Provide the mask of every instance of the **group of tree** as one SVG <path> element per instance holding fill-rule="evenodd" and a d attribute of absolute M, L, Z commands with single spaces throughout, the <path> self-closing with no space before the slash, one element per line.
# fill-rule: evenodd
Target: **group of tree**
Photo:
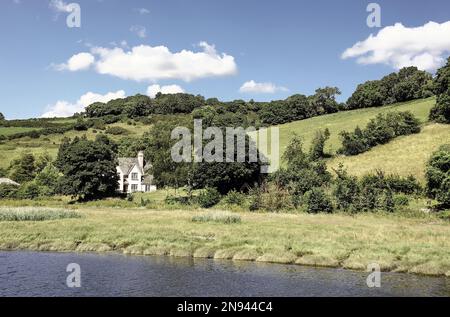
<path fill-rule="evenodd" d="M 449 57 L 446 65 L 438 70 L 436 76 L 434 80 L 434 92 L 437 96 L 437 100 L 436 105 L 432 109 L 430 113 L 430 119 L 437 122 L 450 124 L 450 57 Z"/>
<path fill-rule="evenodd" d="M 430 97 L 433 95 L 433 80 L 432 75 L 424 71 L 418 70 L 417 67 L 407 67 L 402 69 L 397 73 L 392 73 L 384 77 L 380 80 L 376 80 L 368 81 L 362 84 L 358 85 L 357 89 L 347 101 L 345 105 L 345 110 L 350 110 L 362 108 L 379 107 L 395 103 Z"/>
<path fill-rule="evenodd" d="M 19 158 L 12 161 L 8 169 L 0 171 L 0 176 L 9 178 L 18 183 L 20 186 L 5 184 L 0 185 L 0 198 L 9 198 L 32 199 L 41 196 L 51 196 L 58 193 L 57 189 L 61 174 L 53 164 L 52 159 L 48 153 L 45 153 L 36 157 L 30 153 L 22 153 Z"/>
<path fill-rule="evenodd" d="M 336 112 L 343 106 L 336 101 L 336 97 L 341 94 L 340 90 L 336 87 L 327 87 L 317 89 L 314 95 L 308 97 L 304 95 L 299 94 L 288 97 L 286 100 L 273 101 L 268 103 L 261 104 L 259 108 L 258 114 L 262 123 L 268 125 L 274 125 L 307 119 L 313 117 Z"/>
<path fill-rule="evenodd" d="M 365 129 L 358 127 L 352 132 L 342 131 L 340 134 L 342 141 L 342 147 L 338 152 L 345 155 L 357 155 L 366 151 L 375 146 L 387 143 L 398 136 L 407 135 L 421 132 L 420 122 L 411 112 L 407 111 L 408 112 L 390 112 L 384 115 L 380 113 L 376 118 L 370 120 Z"/>

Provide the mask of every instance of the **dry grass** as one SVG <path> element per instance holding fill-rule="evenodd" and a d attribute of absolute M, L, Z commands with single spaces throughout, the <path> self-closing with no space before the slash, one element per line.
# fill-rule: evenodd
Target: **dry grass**
<path fill-rule="evenodd" d="M 397 174 L 404 176 L 413 175 L 418 178 L 421 182 L 425 182 L 425 172 L 426 164 L 433 152 L 437 150 L 442 144 L 450 144 L 450 125 L 431 124 L 424 127 L 421 133 L 408 136 L 400 137 L 385 145 L 375 147 L 368 152 L 356 156 L 348 157 L 341 156 L 335 158 L 328 163 L 329 168 L 337 168 L 340 163 L 343 163 L 350 173 L 356 176 L 360 176 L 379 169 L 389 173 Z"/>
<path fill-rule="evenodd" d="M 165 255 L 243 260 L 363 269 L 370 263 L 379 262 L 384 270 L 436 275 L 450 275 L 450 224 L 432 216 L 425 216 L 421 218 L 407 218 L 396 215 L 372 214 L 349 215 L 265 214 L 241 213 L 242 222 L 232 225 L 214 222 L 194 223 L 191 218 L 199 213 L 195 211 L 166 211 L 138 209 L 86 209 L 77 210 L 84 217 L 80 219 L 67 219 L 48 222 L 0 222 L 0 249 L 12 250 L 25 249 L 48 251 L 113 251 L 144 255 Z"/>

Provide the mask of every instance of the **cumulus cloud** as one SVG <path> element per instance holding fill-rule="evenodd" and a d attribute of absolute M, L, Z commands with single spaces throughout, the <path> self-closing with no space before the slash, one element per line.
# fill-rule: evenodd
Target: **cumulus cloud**
<path fill-rule="evenodd" d="M 135 33 L 138 37 L 142 38 L 146 38 L 147 36 L 147 31 L 145 27 L 144 26 L 136 25 L 135 25 L 130 28 L 131 33 L 132 32 Z"/>
<path fill-rule="evenodd" d="M 366 40 L 358 42 L 342 54 L 342 59 L 357 58 L 357 62 L 361 64 L 385 64 L 397 69 L 409 66 L 415 66 L 422 70 L 433 71 L 440 67 L 444 63 L 446 55 L 450 52 L 450 20 L 444 23 L 428 22 L 422 26 L 409 28 L 404 26 L 400 23 L 386 27 L 379 31 L 377 35 L 370 35 Z"/>
<path fill-rule="evenodd" d="M 77 102 L 73 103 L 66 101 L 58 101 L 53 105 L 48 106 L 46 112 L 41 116 L 44 118 L 63 117 L 67 117 L 71 116 L 75 113 L 84 111 L 86 107 L 96 102 L 103 102 L 105 103 L 111 100 L 122 98 L 126 97 L 125 91 L 121 90 L 115 92 L 110 92 L 103 95 L 95 93 L 89 92 L 83 95 L 79 98 Z"/>
<path fill-rule="evenodd" d="M 279 92 L 284 92 L 289 91 L 286 87 L 278 86 L 272 83 L 268 82 L 260 83 L 256 82 L 253 80 L 245 82 L 242 86 L 241 86 L 239 91 L 242 93 L 256 93 L 267 94 L 271 94 Z"/>
<path fill-rule="evenodd" d="M 157 84 L 148 87 L 147 91 L 147 95 L 152 98 L 154 98 L 159 91 L 163 94 L 170 94 L 183 93 L 185 92 L 183 88 L 177 85 L 171 85 L 161 86 Z"/>
<path fill-rule="evenodd" d="M 196 52 L 188 50 L 183 50 L 179 52 L 171 52 L 166 46 L 154 46 L 142 45 L 134 47 L 129 50 L 120 47 L 110 48 L 98 47 L 92 48 L 91 53 L 97 57 L 95 64 L 95 68 L 98 73 L 114 76 L 127 80 L 155 82 L 159 80 L 183 80 L 187 82 L 197 79 L 203 78 L 233 75 L 237 73 L 237 66 L 233 57 L 225 53 L 219 54 L 216 50 L 214 46 L 202 41 L 199 45 L 203 50 Z"/>
<path fill-rule="evenodd" d="M 80 53 L 73 56 L 67 61 L 67 63 L 56 65 L 54 65 L 54 68 L 61 71 L 63 70 L 76 71 L 86 70 L 90 68 L 91 65 L 95 62 L 95 58 L 92 54 L 84 52 L 85 53 Z"/>

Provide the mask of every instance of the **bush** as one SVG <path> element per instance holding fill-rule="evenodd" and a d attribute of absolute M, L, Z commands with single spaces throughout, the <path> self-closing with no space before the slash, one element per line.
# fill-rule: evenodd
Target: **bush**
<path fill-rule="evenodd" d="M 314 188 L 306 194 L 307 196 L 307 209 L 308 213 L 322 213 L 320 212 L 330 213 L 333 211 L 333 207 L 331 199 L 328 196 L 322 188 Z"/>
<path fill-rule="evenodd" d="M 129 131 L 126 129 L 121 127 L 115 126 L 113 127 L 108 127 L 105 132 L 106 134 L 115 135 L 124 135 L 129 134 Z"/>
<path fill-rule="evenodd" d="M 408 196 L 407 196 L 403 194 L 399 194 L 394 196 L 394 204 L 397 206 L 408 206 L 410 201 Z"/>
<path fill-rule="evenodd" d="M 334 197 L 336 198 L 337 208 L 343 210 L 350 210 L 359 197 L 360 191 L 357 178 L 353 176 L 348 175 L 348 173 L 343 169 L 343 165 L 340 165 L 339 169 L 336 171 L 337 175 L 337 178 L 335 182 L 335 188 L 333 192 Z"/>
<path fill-rule="evenodd" d="M 227 224 L 232 224 L 241 223 L 241 217 L 238 215 L 233 214 L 229 212 L 210 212 L 210 213 L 193 217 L 191 222 L 200 222 L 198 223 L 213 222 Z"/>
<path fill-rule="evenodd" d="M 219 203 L 221 198 L 221 194 L 214 188 L 207 188 L 202 191 L 201 192 L 197 198 L 197 201 L 199 205 L 203 208 L 210 208 L 214 206 Z"/>
<path fill-rule="evenodd" d="M 427 195 L 431 198 L 437 199 L 439 203 L 441 203 L 444 208 L 450 207 L 450 145 L 444 145 L 437 151 L 433 154 L 427 165 L 426 175 L 427 183 Z"/>
<path fill-rule="evenodd" d="M 380 114 L 369 122 L 366 128 L 362 131 L 358 126 L 352 134 L 343 130 L 340 134 L 342 141 L 342 147 L 338 152 L 345 155 L 356 155 L 364 152 L 377 145 L 384 144 L 401 135 L 407 135 L 420 132 L 420 121 L 408 111 L 406 112 L 395 112 L 387 113 L 386 115 Z"/>
<path fill-rule="evenodd" d="M 8 184 L 0 184 L 0 199 L 13 198 L 15 198 L 19 187 L 14 185 Z"/>
<path fill-rule="evenodd" d="M 190 200 L 189 197 L 181 196 L 174 196 L 170 195 L 165 198 L 165 203 L 168 205 L 175 205 L 179 204 L 184 205 L 188 205 L 190 204 Z"/>
<path fill-rule="evenodd" d="M 224 203 L 228 205 L 236 205 L 240 206 L 244 205 L 246 198 L 245 194 L 232 190 L 227 194 L 223 200 Z"/>
<path fill-rule="evenodd" d="M 33 181 L 34 182 L 29 182 L 22 185 L 19 189 L 16 194 L 16 198 L 21 199 L 34 199 L 40 196 L 41 190 L 39 186 Z"/>

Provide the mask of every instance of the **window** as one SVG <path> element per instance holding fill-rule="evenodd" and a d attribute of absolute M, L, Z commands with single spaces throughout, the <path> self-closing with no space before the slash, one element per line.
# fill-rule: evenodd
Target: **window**
<path fill-rule="evenodd" d="M 132 184 L 131 186 L 131 190 L 132 192 L 136 192 L 138 189 L 138 185 L 136 184 Z"/>
<path fill-rule="evenodd" d="M 138 173 L 132 173 L 131 177 L 133 181 L 134 180 L 138 180 Z"/>

